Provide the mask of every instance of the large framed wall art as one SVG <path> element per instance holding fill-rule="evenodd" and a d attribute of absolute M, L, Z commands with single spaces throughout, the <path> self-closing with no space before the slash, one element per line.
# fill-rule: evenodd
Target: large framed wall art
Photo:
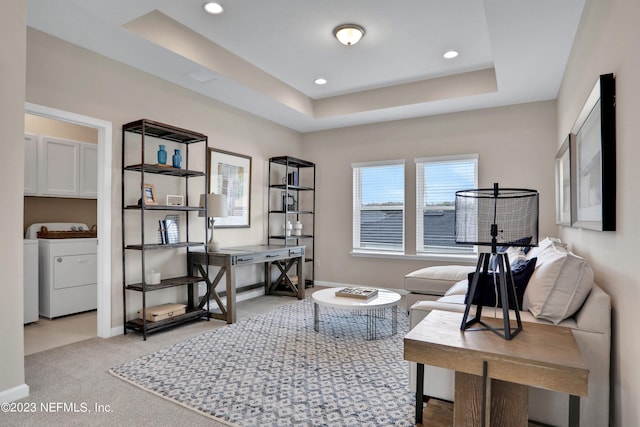
<path fill-rule="evenodd" d="M 252 157 L 216 149 L 209 148 L 209 169 L 210 184 L 209 191 L 218 194 L 223 194 L 227 196 L 227 216 L 216 219 L 215 228 L 233 228 L 250 227 L 251 207 L 251 171 Z"/>
<path fill-rule="evenodd" d="M 571 149 L 572 163 L 571 174 L 575 189 L 572 193 L 572 226 L 601 231 L 614 231 L 616 211 L 616 137 L 615 114 L 615 79 L 612 73 L 600 76 L 583 107 L 571 131 L 575 136 Z"/>
<path fill-rule="evenodd" d="M 572 211 L 571 206 L 572 200 L 571 196 L 572 192 L 571 169 L 571 146 L 575 144 L 575 135 L 569 134 L 563 143 L 556 156 L 555 163 L 556 197 L 556 224 L 566 226 L 572 226 Z"/>

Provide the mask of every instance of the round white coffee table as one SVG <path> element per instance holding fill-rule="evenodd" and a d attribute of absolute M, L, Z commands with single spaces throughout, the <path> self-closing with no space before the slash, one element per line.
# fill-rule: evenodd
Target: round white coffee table
<path fill-rule="evenodd" d="M 319 306 L 325 306 L 329 307 L 359 311 L 364 311 L 367 317 L 367 340 L 373 340 L 377 338 L 377 318 L 385 318 L 386 308 L 391 308 L 392 316 L 392 335 L 397 334 L 397 310 L 401 297 L 399 293 L 392 291 L 382 289 L 378 289 L 377 295 L 368 299 L 362 299 L 350 297 L 337 296 L 334 294 L 342 288 L 329 288 L 314 292 L 311 296 L 314 306 L 314 331 L 319 332 Z"/>

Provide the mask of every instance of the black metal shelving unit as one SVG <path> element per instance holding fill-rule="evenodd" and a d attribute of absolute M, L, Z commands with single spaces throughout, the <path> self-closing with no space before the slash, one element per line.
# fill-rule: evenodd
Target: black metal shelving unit
<path fill-rule="evenodd" d="M 148 333 L 201 318 L 209 318 L 209 299 L 197 301 L 197 286 L 204 279 L 190 274 L 190 268 L 187 264 L 188 252 L 194 248 L 207 250 L 204 242 L 194 242 L 190 240 L 190 229 L 189 218 L 192 213 L 206 212 L 206 207 L 198 207 L 199 200 L 188 200 L 190 179 L 202 180 L 200 193 L 208 193 L 208 163 L 203 171 L 189 169 L 189 148 L 191 144 L 202 143 L 203 157 L 208 160 L 207 152 L 208 140 L 206 135 L 146 119 L 142 119 L 122 126 L 122 262 L 124 334 L 128 329 L 141 332 L 145 341 Z M 187 291 L 187 306 L 185 314 L 158 321 L 147 321 L 147 293 L 186 285 Z M 146 284 L 147 259 L 148 251 L 186 248 L 184 259 L 186 275 L 177 277 L 165 278 L 158 284 Z M 150 205 L 143 203 L 145 174 L 165 176 L 183 180 L 185 206 Z M 184 220 L 183 241 L 167 244 L 161 244 L 145 235 L 145 219 L 149 214 L 162 211 L 178 213 Z M 184 169 L 144 162 L 150 140 L 159 143 L 171 142 L 175 146 L 184 147 Z M 141 308 L 142 318 L 127 319 L 127 291 L 141 293 Z M 127 258 L 139 252 L 141 280 L 134 283 L 127 283 Z M 141 201 L 137 204 L 127 204 L 126 195 L 127 184 L 139 186 Z M 140 144 L 140 161 L 132 164 L 127 163 L 128 144 Z M 128 227 L 139 227 L 140 233 L 139 241 L 128 243 L 126 233 Z M 129 141 L 134 134 L 141 135 L 134 141 Z M 131 174 L 137 174 L 138 179 L 130 179 Z M 135 221 L 135 212 L 139 213 L 139 219 Z M 206 234 L 206 223 L 202 231 Z M 157 144 L 152 148 L 157 150 Z"/>
<path fill-rule="evenodd" d="M 289 246 L 306 245 L 306 252 L 305 262 L 310 266 L 304 268 L 308 273 L 305 278 L 305 287 L 313 287 L 315 274 L 314 262 L 315 248 L 315 192 L 316 172 L 314 163 L 289 156 L 278 156 L 269 159 L 268 227 L 268 243 Z M 293 230 L 290 236 L 284 230 L 280 230 L 280 224 L 286 224 L 287 221 L 300 221 L 303 225 L 303 234 L 295 236 Z"/>

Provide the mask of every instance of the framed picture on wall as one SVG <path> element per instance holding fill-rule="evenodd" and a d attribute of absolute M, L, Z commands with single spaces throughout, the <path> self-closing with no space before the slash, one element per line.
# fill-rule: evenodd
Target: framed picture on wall
<path fill-rule="evenodd" d="M 563 143 L 556 156 L 555 162 L 556 198 L 556 224 L 566 226 L 571 226 L 572 222 L 572 200 L 571 196 L 572 192 L 571 167 L 571 150 L 572 142 L 575 138 L 574 134 L 569 134 Z"/>
<path fill-rule="evenodd" d="M 251 201 L 251 169 L 252 157 L 216 149 L 209 147 L 209 175 L 210 183 L 209 192 L 227 195 L 227 217 L 216 218 L 215 228 L 231 228 L 250 227 Z"/>
<path fill-rule="evenodd" d="M 614 231 L 616 210 L 616 140 L 615 117 L 615 80 L 612 73 L 600 76 L 585 103 L 572 130 L 575 140 L 571 148 L 572 156 L 572 177 L 575 183 L 575 190 L 572 194 L 572 203 L 575 214 L 572 226 L 601 231 Z"/>

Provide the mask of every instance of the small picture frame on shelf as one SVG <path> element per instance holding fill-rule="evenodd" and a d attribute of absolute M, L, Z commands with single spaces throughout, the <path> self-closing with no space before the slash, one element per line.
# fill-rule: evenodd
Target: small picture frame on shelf
<path fill-rule="evenodd" d="M 181 195 L 168 195 L 170 194 L 166 195 L 166 205 L 169 206 L 184 206 L 184 197 Z"/>
<path fill-rule="evenodd" d="M 145 183 L 143 185 L 143 200 L 142 200 L 144 205 L 156 205 L 158 204 L 156 196 L 155 188 L 153 184 L 149 184 Z"/>

